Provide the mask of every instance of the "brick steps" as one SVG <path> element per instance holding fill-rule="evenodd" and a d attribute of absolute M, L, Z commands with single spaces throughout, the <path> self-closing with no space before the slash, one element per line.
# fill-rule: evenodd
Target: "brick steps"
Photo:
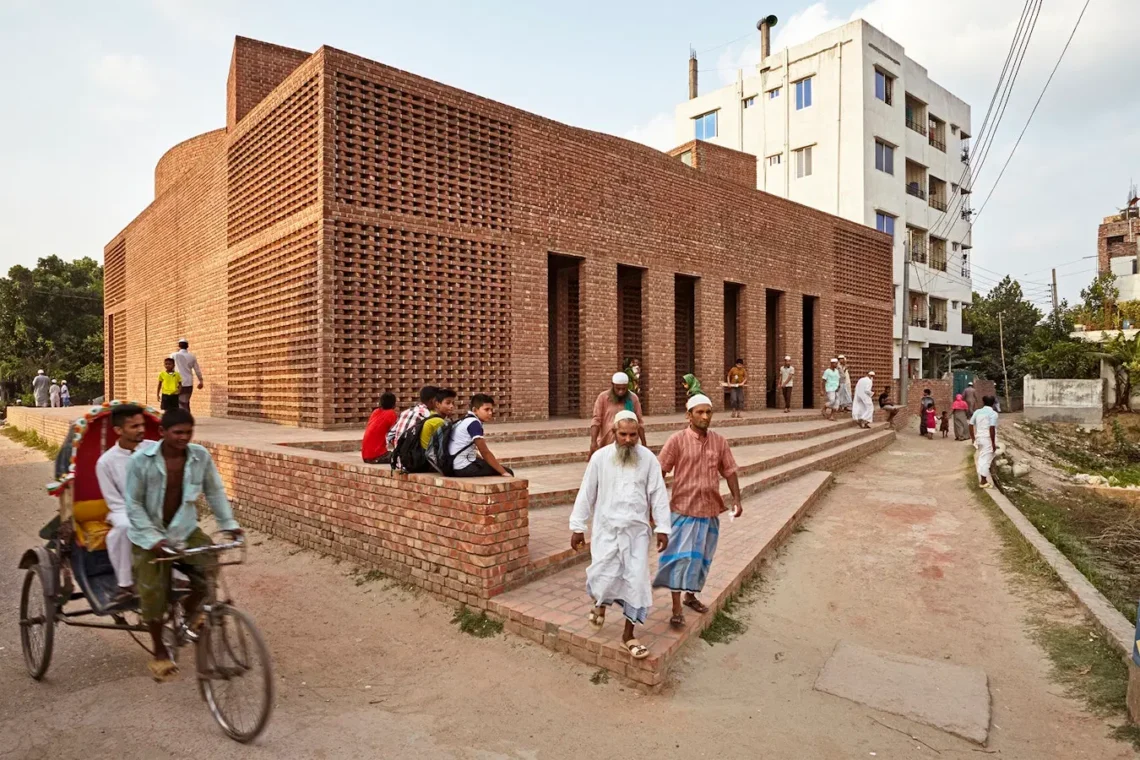
<path fill-rule="evenodd" d="M 790 441 L 780 440 L 741 445 L 733 444 L 733 452 L 738 464 L 741 478 L 782 464 L 845 444 L 854 439 L 864 438 L 884 429 L 885 425 L 877 425 L 868 431 L 842 423 L 835 423 L 829 431 L 806 439 Z M 571 503 L 575 498 L 586 465 L 580 462 L 516 470 L 516 476 L 529 480 L 530 506 L 531 510 Z"/>
<path fill-rule="evenodd" d="M 798 450 L 790 460 L 778 461 L 785 457 L 779 456 L 756 463 L 764 466 L 749 474 L 740 475 L 741 496 L 746 500 L 797 478 L 816 471 L 835 471 L 851 465 L 868 455 L 888 446 L 895 438 L 894 431 L 883 425 L 869 431 L 861 431 L 841 442 L 812 451 Z M 515 587 L 564 568 L 586 562 L 589 557 L 588 551 L 575 552 L 569 548 L 568 523 L 572 505 L 565 504 L 531 511 L 529 517 L 530 542 L 529 551 L 530 562 L 525 579 L 515 583 Z M 721 483 L 721 494 L 727 499 L 730 495 L 727 483 Z M 742 471 L 751 465 L 741 465 Z"/>
<path fill-rule="evenodd" d="M 582 437 L 588 437 L 590 420 L 574 418 L 530 423 L 513 423 L 493 424 L 487 431 L 488 441 L 507 442 Z M 790 413 L 784 414 L 775 410 L 746 412 L 742 418 L 730 418 L 727 412 L 719 412 L 716 421 L 717 428 L 723 428 L 752 425 L 820 421 L 821 415 L 820 410 L 794 410 Z M 644 418 L 646 433 L 675 431 L 684 424 L 686 418 L 681 414 L 669 415 L 652 415 Z"/>
<path fill-rule="evenodd" d="M 677 630 L 669 625 L 670 607 L 668 591 L 655 590 L 654 605 L 644 626 L 638 627 L 638 639 L 651 649 L 649 658 L 634 662 L 619 643 L 623 621 L 619 606 L 611 607 L 605 627 L 597 632 L 585 620 L 592 604 L 585 594 L 584 567 L 566 568 L 491 599 L 487 611 L 504 620 L 507 630 L 560 652 L 567 653 L 592 666 L 600 666 L 649 690 L 660 687 L 679 649 L 711 622 L 715 613 L 757 569 L 762 561 L 778 548 L 825 491 L 833 478 L 830 472 L 813 471 L 765 491 L 762 499 L 753 496 L 745 501 L 745 517 L 735 521 L 722 520 L 718 550 L 701 599 L 712 609 L 706 616 L 686 610 L 686 627 Z M 849 455 L 873 442 L 883 446 L 893 439 L 893 433 L 884 432 L 851 448 Z M 651 574 L 656 572 L 656 553 L 651 551 Z"/>
<path fill-rule="evenodd" d="M 495 443 L 493 451 L 500 462 L 514 469 L 580 462 L 584 463 L 589 460 L 589 436 L 577 436 L 538 441 L 523 441 Z M 810 421 L 803 421 L 781 425 L 764 424 L 730 426 L 723 429 L 718 418 L 717 429 L 733 447 L 782 441 L 800 440 L 828 434 L 843 429 L 856 427 L 854 420 L 828 422 L 817 417 Z M 663 431 L 647 432 L 648 446 L 655 454 L 659 453 L 667 439 L 682 426 L 676 424 Z"/>

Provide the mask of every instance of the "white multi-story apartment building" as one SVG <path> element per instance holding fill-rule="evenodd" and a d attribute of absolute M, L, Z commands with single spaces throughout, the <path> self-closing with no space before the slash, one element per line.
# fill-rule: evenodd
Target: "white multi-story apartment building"
<path fill-rule="evenodd" d="M 934 356 L 944 371 L 948 347 L 972 345 L 972 337 L 963 330 L 963 309 L 972 299 L 969 263 L 971 254 L 969 165 L 970 107 L 931 80 L 925 68 L 906 56 L 903 46 L 860 19 L 825 33 L 803 44 L 771 52 L 762 49 L 762 59 L 754 69 L 738 71 L 736 84 L 696 96 L 695 65 L 690 66 L 690 98 L 676 107 L 676 143 L 701 139 L 757 156 L 757 188 L 879 229 L 894 235 L 895 329 L 895 375 L 899 372 L 902 320 L 909 319 L 909 370 L 912 376 L 921 371 L 925 347 L 929 374 Z M 908 242 L 912 260 L 908 293 L 902 293 L 904 242 Z M 762 29 L 762 48 L 767 47 L 767 29 Z"/>

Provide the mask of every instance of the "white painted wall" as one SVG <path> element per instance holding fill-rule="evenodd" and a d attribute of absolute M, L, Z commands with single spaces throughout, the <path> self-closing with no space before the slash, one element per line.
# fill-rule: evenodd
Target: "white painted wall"
<path fill-rule="evenodd" d="M 1105 379 L 1087 380 L 1065 379 L 1039 379 L 1026 375 L 1023 381 L 1024 412 L 1027 419 L 1044 421 L 1077 423 L 1098 430 L 1102 425 L 1106 386 Z"/>
<path fill-rule="evenodd" d="M 907 157 L 927 168 L 927 173 L 947 182 L 947 201 L 952 197 L 951 183 L 970 184 L 961 180 L 965 166 L 960 160 L 961 138 L 951 132 L 950 124 L 970 134 L 970 107 L 930 79 L 926 69 L 907 57 L 903 47 L 861 19 L 829 31 L 801 45 L 776 51 L 754 68 L 739 73 L 736 83 L 680 103 L 675 109 L 675 137 L 678 145 L 694 138 L 694 116 L 718 110 L 718 134 L 710 142 L 757 155 L 757 188 L 874 227 L 878 211 L 896 216 L 894 259 L 896 294 L 905 301 L 901 289 L 907 223 L 928 231 L 937 227 L 939 236 L 947 241 L 947 272 L 915 262 L 911 272 L 911 290 L 947 300 L 947 331 L 912 328 L 910 356 L 920 355 L 923 345 L 972 346 L 972 337 L 961 332 L 961 305 L 971 301 L 971 282 L 962 276 L 962 258 L 972 243 L 966 222 L 906 193 L 905 178 Z M 933 148 L 926 137 L 906 127 L 905 106 L 907 92 L 926 104 L 928 112 L 946 122 L 946 152 Z M 876 66 L 896 78 L 891 106 L 873 97 Z M 891 176 L 875 168 L 875 138 L 895 146 L 894 172 Z M 796 111 L 794 81 L 812 76 L 813 105 Z M 812 145 L 812 177 L 796 178 L 794 150 Z M 903 304 L 897 304 L 895 321 L 896 361 L 899 355 Z M 756 96 L 755 106 L 743 108 L 743 99 Z M 779 86 L 780 96 L 772 99 L 768 93 Z M 769 156 L 780 156 L 778 165 L 769 164 Z"/>

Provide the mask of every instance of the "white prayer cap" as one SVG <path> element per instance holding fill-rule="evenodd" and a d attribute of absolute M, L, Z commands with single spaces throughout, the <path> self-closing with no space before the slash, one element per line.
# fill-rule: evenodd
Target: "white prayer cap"
<path fill-rule="evenodd" d="M 181 344 L 182 343 L 188 343 L 188 340 L 184 337 L 180 337 L 177 342 L 177 343 Z"/>
<path fill-rule="evenodd" d="M 970 381 L 968 384 L 968 386 L 972 386 L 974 385 L 973 381 Z"/>
<path fill-rule="evenodd" d="M 875 375 L 875 371 L 871 370 L 867 372 L 867 376 L 872 377 L 876 376 Z"/>
<path fill-rule="evenodd" d="M 785 361 L 791 361 L 792 357 L 789 355 L 787 355 L 784 357 Z"/>
<path fill-rule="evenodd" d="M 708 397 L 702 394 L 696 394 L 688 399 L 686 406 L 686 411 L 691 410 L 698 406 L 707 405 L 711 407 L 712 403 Z"/>
<path fill-rule="evenodd" d="M 839 353 L 838 358 L 844 360 L 846 359 L 845 355 Z"/>
<path fill-rule="evenodd" d="M 830 358 L 830 363 L 838 363 L 838 359 L 836 358 L 832 358 L 831 360 Z"/>
<path fill-rule="evenodd" d="M 618 385 L 628 385 L 629 381 L 629 378 L 627 374 L 623 372 L 616 372 L 611 379 L 613 384 Z"/>
<path fill-rule="evenodd" d="M 39 369 L 37 372 L 38 375 L 42 375 L 45 374 L 44 371 L 45 370 Z"/>
<path fill-rule="evenodd" d="M 624 409 L 615 414 L 614 421 L 615 426 L 619 423 L 626 420 L 637 421 L 637 416 L 633 411 Z"/>

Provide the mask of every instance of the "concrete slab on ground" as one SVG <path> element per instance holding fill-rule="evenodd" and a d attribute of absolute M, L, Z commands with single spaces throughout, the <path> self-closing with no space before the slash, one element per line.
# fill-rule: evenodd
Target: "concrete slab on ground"
<path fill-rule="evenodd" d="M 935 727 L 982 745 L 987 742 L 991 717 L 991 702 L 986 673 L 978 668 L 870 649 L 847 641 L 841 641 L 823 667 L 814 685 L 817 690 Z"/>

